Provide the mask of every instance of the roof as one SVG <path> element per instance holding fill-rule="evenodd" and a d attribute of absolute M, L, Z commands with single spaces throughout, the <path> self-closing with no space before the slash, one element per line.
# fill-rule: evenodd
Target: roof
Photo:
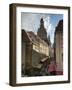
<path fill-rule="evenodd" d="M 25 30 L 23 28 L 22 30 L 22 42 L 30 42 L 30 40 Z"/>
<path fill-rule="evenodd" d="M 59 32 L 63 32 L 63 20 L 60 20 L 56 28 L 55 33 Z"/>
<path fill-rule="evenodd" d="M 34 33 L 35 32 L 30 31 L 26 32 L 23 28 L 22 31 L 22 41 L 27 42 L 31 42 L 36 44 L 40 44 L 41 43 L 45 45 L 49 45 L 47 43 Z"/>
<path fill-rule="evenodd" d="M 31 41 L 34 43 L 36 42 L 37 43 L 41 43 L 45 45 L 48 45 L 45 41 L 41 39 L 38 35 L 34 34 L 34 32 L 31 31 L 27 32 L 27 33 Z"/>
<path fill-rule="evenodd" d="M 44 61 L 48 60 L 49 57 L 46 57 L 42 59 L 41 62 L 46 62 Z"/>

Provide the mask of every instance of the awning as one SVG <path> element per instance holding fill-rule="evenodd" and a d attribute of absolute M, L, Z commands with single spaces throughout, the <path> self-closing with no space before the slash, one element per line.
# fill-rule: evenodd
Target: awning
<path fill-rule="evenodd" d="M 40 60 L 42 61 L 39 62 L 46 62 L 44 61 L 48 60 L 49 57 L 46 57 Z"/>
<path fill-rule="evenodd" d="M 43 64 L 39 64 L 33 67 L 36 68 L 40 69 L 42 65 Z"/>

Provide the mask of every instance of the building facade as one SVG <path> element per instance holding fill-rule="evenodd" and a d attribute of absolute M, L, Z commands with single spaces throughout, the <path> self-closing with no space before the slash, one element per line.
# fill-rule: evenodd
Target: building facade
<path fill-rule="evenodd" d="M 47 43 L 38 36 L 36 35 L 31 31 L 26 33 L 28 34 L 28 35 L 31 41 L 33 46 L 32 51 L 32 66 L 35 67 L 39 67 L 40 60 L 44 58 L 49 56 L 49 48 Z"/>
<path fill-rule="evenodd" d="M 36 35 L 31 31 L 27 32 L 24 30 L 22 30 L 22 71 L 23 75 L 25 72 L 25 74 L 30 73 L 32 72 L 32 68 L 40 68 L 41 67 L 40 62 L 40 60 L 44 58 L 49 56 L 49 48 L 47 43 L 38 36 Z"/>
<path fill-rule="evenodd" d="M 61 75 L 63 72 L 63 20 L 60 20 L 55 30 L 54 44 L 54 54 L 57 66 L 57 71 L 60 72 L 62 72 Z M 59 73 L 59 74 L 60 74 L 61 73 Z"/>
<path fill-rule="evenodd" d="M 28 37 L 27 32 L 26 34 L 25 30 L 22 30 L 22 42 L 21 47 L 22 55 L 21 59 L 22 57 L 21 62 L 22 66 L 21 64 L 22 68 L 21 66 L 22 70 L 21 68 L 22 72 L 22 76 L 26 74 L 27 74 L 28 70 L 29 71 L 31 72 L 32 64 L 31 66 L 32 60 L 31 62 L 32 58 L 31 56 L 32 54 L 32 43 L 31 43 L 29 38 Z"/>

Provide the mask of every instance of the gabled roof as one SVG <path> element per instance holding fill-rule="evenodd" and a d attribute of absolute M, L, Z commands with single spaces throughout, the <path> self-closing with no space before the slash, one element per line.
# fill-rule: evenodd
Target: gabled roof
<path fill-rule="evenodd" d="M 35 34 L 33 33 L 35 32 L 30 31 L 26 32 L 23 28 L 22 30 L 22 41 L 25 42 L 30 42 L 38 44 L 43 43 L 41 44 L 47 45 L 47 43 L 38 36 Z"/>
<path fill-rule="evenodd" d="M 30 42 L 30 40 L 28 36 L 26 31 L 23 29 L 22 30 L 22 42 Z"/>
<path fill-rule="evenodd" d="M 37 35 L 33 33 L 35 32 L 30 31 L 28 32 L 27 33 L 29 36 L 30 40 L 34 43 L 34 42 L 38 43 L 42 43 L 46 45 L 48 44 Z"/>

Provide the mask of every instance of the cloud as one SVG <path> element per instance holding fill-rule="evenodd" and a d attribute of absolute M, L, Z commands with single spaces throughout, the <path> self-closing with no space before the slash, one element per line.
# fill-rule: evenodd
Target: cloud
<path fill-rule="evenodd" d="M 47 36 L 50 35 L 50 39 L 52 44 L 54 43 L 54 31 L 55 31 L 50 19 L 51 19 L 49 15 L 44 19 L 44 25 L 46 29 L 47 33 Z"/>
<path fill-rule="evenodd" d="M 38 29 L 39 23 L 38 15 L 37 14 L 27 13 L 22 13 L 21 16 L 21 28 L 26 30 L 27 31 L 32 31 L 36 33 L 37 31 L 36 30 Z"/>
<path fill-rule="evenodd" d="M 63 19 L 63 15 L 56 15 L 52 14 L 38 13 L 27 13 L 29 12 L 26 13 L 22 12 L 21 15 L 21 28 L 26 30 L 27 31 L 32 31 L 36 34 L 37 34 L 38 29 L 40 26 L 40 20 L 42 17 L 44 21 L 44 25 L 45 27 L 47 32 L 47 36 L 50 35 L 50 39 L 52 44 L 54 41 L 54 36 L 55 28 L 57 24 L 60 19 Z"/>
<path fill-rule="evenodd" d="M 30 13 L 22 13 L 21 16 L 21 28 L 26 30 L 27 31 L 33 31 L 36 35 L 38 30 L 38 29 L 40 26 L 40 19 L 43 18 L 44 20 L 44 25 L 46 29 L 47 33 L 47 37 L 49 34 L 51 39 L 52 44 L 54 40 L 53 41 L 54 37 L 54 30 L 53 25 L 51 21 L 51 16 L 48 14 L 44 14 L 38 13 L 40 14 Z"/>
<path fill-rule="evenodd" d="M 52 24 L 50 22 L 50 16 L 47 16 L 44 20 L 44 25 L 46 29 L 47 33 L 51 33 L 50 32 L 52 28 Z"/>
<path fill-rule="evenodd" d="M 52 45 L 54 42 L 54 29 L 51 33 L 50 31 L 50 38 Z"/>

